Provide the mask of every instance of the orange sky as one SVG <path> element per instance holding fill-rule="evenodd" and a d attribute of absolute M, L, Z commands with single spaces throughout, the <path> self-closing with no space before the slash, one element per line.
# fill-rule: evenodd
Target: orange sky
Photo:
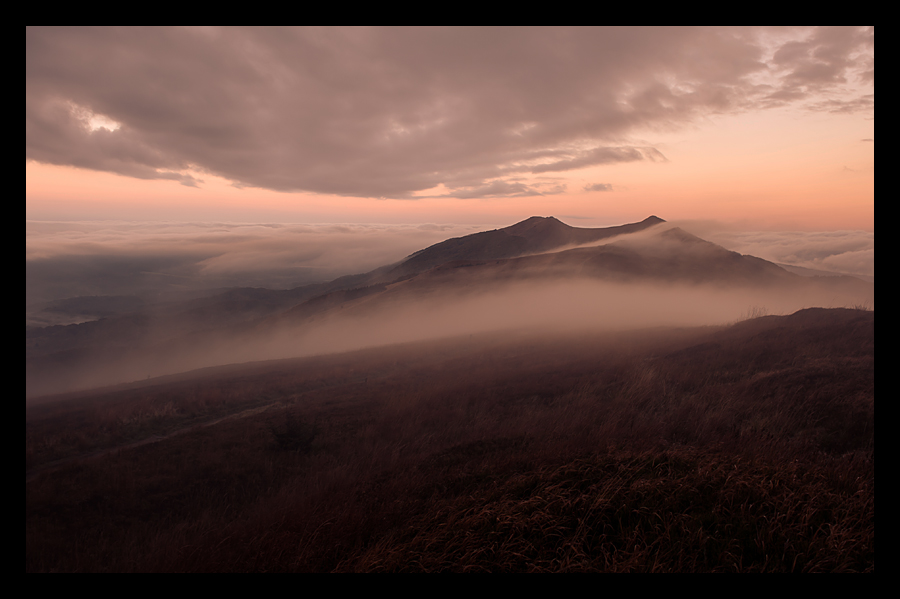
<path fill-rule="evenodd" d="M 622 121 L 613 127 L 587 120 L 576 126 L 595 133 L 571 133 L 572 124 L 558 120 L 565 101 L 548 93 L 543 103 L 560 103 L 552 118 L 543 108 L 521 107 L 522 136 L 545 127 L 524 150 L 498 147 L 486 132 L 484 139 L 472 137 L 504 117 L 481 105 L 463 115 L 453 102 L 476 101 L 495 83 L 493 70 L 472 86 L 432 92 L 396 115 L 379 103 L 379 121 L 394 123 L 391 130 L 365 144 L 334 142 L 335 152 L 317 167 L 296 176 L 290 161 L 302 164 L 319 157 L 304 146 L 241 160 L 216 155 L 218 141 L 185 137 L 183 124 L 175 141 L 156 140 L 137 107 L 116 105 L 96 81 L 96 74 L 77 62 L 65 67 L 93 82 L 65 91 L 39 59 L 53 55 L 62 32 L 30 29 L 27 36 L 27 109 L 69 94 L 72 113 L 84 123 L 94 114 L 81 143 L 70 134 L 55 133 L 46 109 L 39 117 L 26 116 L 26 220 L 130 220 L 346 223 L 468 223 L 504 226 L 532 215 L 553 215 L 575 226 L 598 226 L 634 222 L 654 213 L 667 220 L 709 219 L 755 229 L 835 230 L 850 229 L 874 231 L 874 81 L 854 82 L 847 58 L 828 63 L 823 48 L 842 48 L 859 63 L 859 41 L 850 44 L 847 31 L 769 32 L 732 51 L 768 60 L 767 77 L 779 84 L 778 93 L 801 99 L 772 106 L 776 93 L 759 96 L 759 69 L 702 80 L 688 58 L 675 65 L 693 91 L 678 96 L 679 82 L 659 92 L 659 75 L 650 71 L 640 83 L 653 93 L 651 110 L 643 107 L 649 100 L 631 99 L 632 111 L 645 115 L 633 122 L 613 104 L 599 108 Z M 675 43 L 687 46 L 708 44 L 712 56 L 740 35 L 665 30 Z M 440 144 L 463 144 L 457 154 L 424 158 L 421 176 L 408 164 L 422 154 L 440 151 Z M 371 123 L 353 120 L 369 106 L 360 104 L 351 117 L 335 115 L 337 126 L 369 131 Z M 734 97 L 727 101 L 698 100 L 704 87 L 719 89 L 728 81 Z M 563 157 L 551 168 L 512 167 L 533 161 L 534 152 Z M 454 116 L 474 132 L 447 140 L 457 129 L 434 133 Z M 155 53 L 160 30 L 150 30 L 147 40 L 134 40 L 140 52 Z M 275 132 L 261 142 L 246 131 L 234 132 L 238 144 L 262 143 L 268 152 Z M 84 44 L 87 57 L 104 44 L 74 35 L 67 48 Z M 166 142 L 180 148 L 205 143 L 208 147 L 167 157 Z M 609 66 L 620 91 L 639 85 Z M 416 71 L 396 85 L 433 85 Z M 348 102 L 361 102 L 369 83 L 347 92 Z M 352 165 L 382 151 L 391 155 L 355 170 Z M 413 136 L 421 129 L 421 139 L 407 149 L 394 137 Z M 834 72 L 816 82 L 809 71 L 831 65 Z M 511 98 L 522 96 L 515 80 L 501 88 Z M 118 131 L 97 128 L 107 114 L 109 123 L 124 123 Z M 352 139 L 329 130 L 321 143 Z M 343 185 L 341 175 L 348 179 L 369 168 L 373 174 Z M 133 152 L 140 156 L 124 166 L 117 153 Z M 590 159 L 600 150 L 616 152 L 614 159 Z M 468 155 L 485 154 L 483 173 Z M 417 38 L 402 41 L 411 46 L 433 42 Z M 369 38 L 353 42 L 382 48 Z M 869 95 L 873 99 L 859 109 L 852 108 Z M 794 41 L 771 42 L 778 33 Z M 600 183 L 607 191 L 583 191 Z M 199 53 L 209 49 L 190 38 Z M 558 166 L 580 160 L 584 167 Z M 418 181 L 439 182 L 429 189 Z M 276 191 L 284 186 L 309 190 Z M 675 117 L 665 116 L 665 110 L 680 111 Z M 113 46 L 132 42 L 110 39 Z M 321 191 L 341 188 L 340 195 Z"/>
<path fill-rule="evenodd" d="M 668 220 L 713 219 L 758 228 L 825 230 L 854 229 L 874 231 L 874 141 L 874 121 L 855 115 L 813 115 L 770 113 L 730 116 L 655 138 L 669 162 L 639 162 L 593 167 L 565 173 L 563 178 L 571 192 L 544 196 L 505 198 L 427 198 L 415 200 L 356 198 L 307 193 L 289 193 L 249 187 L 239 189 L 220 177 L 197 173 L 204 182 L 196 188 L 165 180 L 144 180 L 78 168 L 26 162 L 26 218 L 44 220 L 222 220 L 248 222 L 452 222 L 506 225 L 532 215 L 554 215 L 578 227 L 636 221 L 654 213 Z M 579 191 L 588 182 L 599 179 L 612 181 L 612 191 L 596 192 Z"/>

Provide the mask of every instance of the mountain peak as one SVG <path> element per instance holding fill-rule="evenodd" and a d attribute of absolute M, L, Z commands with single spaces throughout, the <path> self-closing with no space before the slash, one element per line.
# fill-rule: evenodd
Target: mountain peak
<path fill-rule="evenodd" d="M 528 218 L 516 224 L 521 224 L 529 222 L 536 222 L 546 220 L 550 220 L 557 221 L 559 220 L 552 216 L 545 217 L 536 215 Z M 511 225 L 514 226 L 516 225 Z"/>
<path fill-rule="evenodd" d="M 545 217 L 537 216 L 532 217 L 505 228 L 501 229 L 511 235 L 527 235 L 531 232 L 561 230 L 571 229 L 572 227 L 560 221 L 552 216 Z"/>
<path fill-rule="evenodd" d="M 513 225 L 500 229 L 508 232 L 512 232 L 516 229 L 528 229 L 537 226 L 561 226 L 570 229 L 577 229 L 577 227 L 573 227 L 561 221 L 557 218 L 553 216 L 532 216 Z M 668 222 L 663 219 L 655 215 L 651 215 L 637 223 L 630 225 L 621 225 L 624 226 L 632 226 L 637 225 L 648 226 Z"/>
<path fill-rule="evenodd" d="M 571 226 L 552 216 L 533 216 L 505 228 L 486 231 L 444 241 L 412 254 L 400 265 L 390 270 L 390 276 L 395 277 L 420 272 L 448 262 L 463 260 L 499 260 L 545 252 L 564 247 L 585 244 L 620 235 L 636 232 L 665 221 L 655 216 L 648 217 L 643 222 L 603 228 L 580 228 Z"/>

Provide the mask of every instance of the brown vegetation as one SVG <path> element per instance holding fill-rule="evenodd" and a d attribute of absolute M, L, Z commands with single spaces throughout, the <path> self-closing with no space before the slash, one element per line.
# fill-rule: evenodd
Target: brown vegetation
<path fill-rule="evenodd" d="M 26 407 L 26 571 L 874 571 L 874 312 L 850 310 L 805 310 L 790 316 L 766 316 L 722 328 L 678 329 L 549 337 L 529 335 L 481 336 L 222 369 Z"/>

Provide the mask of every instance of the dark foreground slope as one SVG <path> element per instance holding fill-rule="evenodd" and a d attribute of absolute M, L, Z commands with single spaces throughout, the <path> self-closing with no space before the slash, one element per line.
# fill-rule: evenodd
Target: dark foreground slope
<path fill-rule="evenodd" d="M 816 309 L 746 321 L 730 327 L 551 336 L 475 336 L 337 355 L 210 370 L 26 408 L 26 571 L 874 571 L 874 312 Z"/>

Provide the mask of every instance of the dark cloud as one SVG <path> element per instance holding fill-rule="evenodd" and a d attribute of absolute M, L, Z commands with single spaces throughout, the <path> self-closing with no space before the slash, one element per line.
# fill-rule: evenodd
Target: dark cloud
<path fill-rule="evenodd" d="M 442 184 L 458 197 L 518 196 L 542 192 L 534 184 L 516 179 L 516 174 L 555 172 L 627 161 L 665 159 L 656 148 L 631 144 L 628 137 L 648 128 L 671 129 L 709 113 L 748 110 L 793 103 L 831 112 L 872 111 L 874 96 L 847 92 L 845 86 L 874 80 L 874 28 L 788 29 L 638 28 L 332 28 L 321 29 L 213 28 L 26 28 L 26 159 L 117 173 L 143 179 L 172 179 L 191 186 L 201 182 L 186 171 L 223 176 L 239 186 L 368 197 L 408 198 Z"/>
<path fill-rule="evenodd" d="M 587 185 L 582 189 L 589 192 L 599 192 L 612 191 L 613 188 L 611 184 L 603 183 L 596 183 L 591 185 Z"/>
<path fill-rule="evenodd" d="M 592 166 L 642 160 L 648 157 L 662 157 L 661 153 L 653 148 L 641 149 L 630 147 L 602 147 L 579 153 L 571 158 L 535 166 L 531 169 L 531 173 L 537 173 L 572 170 Z"/>
<path fill-rule="evenodd" d="M 770 67 L 780 75 L 780 88 L 769 96 L 774 99 L 799 99 L 809 98 L 813 100 L 809 105 L 810 109 L 831 112 L 865 112 L 874 109 L 874 94 L 857 94 L 853 97 L 815 99 L 818 94 L 827 93 L 853 80 L 859 83 L 874 84 L 874 28 L 823 27 L 812 30 L 811 34 L 800 40 L 785 42 L 774 54 Z"/>
<path fill-rule="evenodd" d="M 447 194 L 443 197 L 454 197 L 463 199 L 470 198 L 513 197 L 521 197 L 543 195 L 536 187 L 519 182 L 509 182 L 500 180 L 496 180 L 484 185 L 475 187 L 454 189 L 451 194 Z"/>
<path fill-rule="evenodd" d="M 809 106 L 815 110 L 836 113 L 845 113 L 850 114 L 864 112 L 871 110 L 874 111 L 874 94 L 867 94 L 856 98 L 848 99 L 840 99 L 832 98 L 818 102 L 813 103 Z"/>

